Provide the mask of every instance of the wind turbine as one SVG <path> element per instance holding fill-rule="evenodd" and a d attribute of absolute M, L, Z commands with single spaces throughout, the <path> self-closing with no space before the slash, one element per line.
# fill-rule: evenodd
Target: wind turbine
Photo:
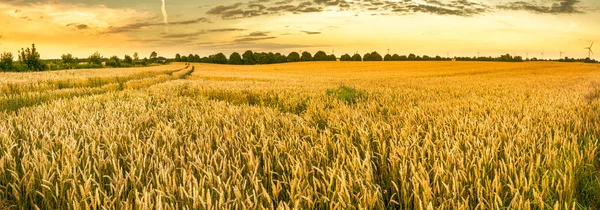
<path fill-rule="evenodd" d="M 541 54 L 542 56 L 542 60 L 544 60 L 544 52 L 545 52 L 544 50 Z"/>
<path fill-rule="evenodd" d="M 588 50 L 588 58 L 591 58 L 591 54 L 592 56 L 594 54 L 592 50 L 592 47 L 594 43 L 593 41 L 591 45 L 589 46 L 591 47 L 584 48 Z"/>
<path fill-rule="evenodd" d="M 390 54 L 390 48 L 389 46 L 387 50 L 389 52 L 386 54 Z"/>
<path fill-rule="evenodd" d="M 562 59 L 562 55 L 565 53 L 561 51 L 563 50 L 559 50 L 560 52 L 559 60 L 560 59 Z"/>

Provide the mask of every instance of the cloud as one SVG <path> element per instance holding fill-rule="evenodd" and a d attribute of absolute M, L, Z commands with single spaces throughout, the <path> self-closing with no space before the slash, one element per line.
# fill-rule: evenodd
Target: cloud
<path fill-rule="evenodd" d="M 164 38 L 181 38 L 196 37 L 200 35 L 212 33 L 226 32 L 245 31 L 245 29 L 233 28 L 220 28 L 222 29 L 218 29 L 202 30 L 197 32 L 189 33 L 170 34 L 162 36 Z"/>
<path fill-rule="evenodd" d="M 72 27 L 76 29 L 81 30 L 87 29 L 89 28 L 88 25 L 83 24 L 72 23 L 65 25 L 68 27 Z"/>
<path fill-rule="evenodd" d="M 120 33 L 133 31 L 151 27 L 156 26 L 164 25 L 164 23 L 154 22 L 136 22 L 138 23 L 134 23 L 122 26 L 116 27 L 110 27 L 103 33 Z M 210 23 L 211 21 L 206 18 L 203 17 L 199 18 L 190 20 L 174 22 L 170 22 L 169 25 L 189 25 L 199 23 Z"/>
<path fill-rule="evenodd" d="M 227 5 L 219 5 L 207 11 L 206 15 L 218 16 L 224 19 L 232 19 L 249 18 L 267 15 L 297 14 L 330 11 L 353 11 L 357 13 L 366 13 L 369 15 L 392 14 L 399 15 L 408 15 L 418 13 L 445 16 L 453 16 L 470 17 L 505 10 L 521 10 L 534 13 L 553 14 L 567 14 L 582 13 L 582 8 L 577 7 L 581 0 L 544 0 L 551 1 L 550 5 L 533 0 L 531 1 L 518 1 L 508 2 L 505 0 L 496 1 L 496 4 L 486 1 L 468 0 L 422 0 L 418 1 L 412 0 L 328 0 L 310 0 L 298 1 L 292 0 L 270 1 L 264 1 L 252 1 L 244 3 L 239 2 Z"/>
<path fill-rule="evenodd" d="M 306 31 L 300 31 L 302 32 L 309 35 L 314 35 L 321 34 L 321 32 Z"/>
<path fill-rule="evenodd" d="M 523 1 L 511 2 L 507 4 L 497 6 L 500 10 L 505 10 L 526 11 L 535 13 L 546 14 L 569 14 L 584 13 L 580 9 L 575 6 L 581 2 L 578 0 L 554 0 L 552 5 L 548 5 L 540 4 L 534 1 Z"/>
<path fill-rule="evenodd" d="M 278 38 L 276 37 L 270 36 L 272 37 L 249 37 L 237 39 L 234 40 L 234 42 L 249 42 L 263 40 L 274 39 Z"/>

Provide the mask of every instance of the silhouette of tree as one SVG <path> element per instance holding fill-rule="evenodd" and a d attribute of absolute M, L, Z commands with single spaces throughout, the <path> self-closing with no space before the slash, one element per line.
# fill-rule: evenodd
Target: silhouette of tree
<path fill-rule="evenodd" d="M 391 60 L 396 61 L 401 61 L 402 60 L 400 56 L 397 54 L 395 54 L 393 55 Z"/>
<path fill-rule="evenodd" d="M 176 54 L 175 59 L 176 62 L 181 62 L 181 55 L 180 54 Z"/>
<path fill-rule="evenodd" d="M 358 54 L 354 54 L 352 57 L 352 61 L 362 61 L 362 57 Z"/>

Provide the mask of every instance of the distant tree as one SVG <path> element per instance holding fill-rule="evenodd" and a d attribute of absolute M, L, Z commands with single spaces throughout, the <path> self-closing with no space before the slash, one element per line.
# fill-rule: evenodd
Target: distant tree
<path fill-rule="evenodd" d="M 368 53 L 363 57 L 363 61 L 383 61 L 383 59 L 381 55 L 380 54 L 376 52 L 371 52 L 373 53 Z"/>
<path fill-rule="evenodd" d="M 252 65 L 256 64 L 256 60 L 252 51 L 249 50 L 242 54 L 242 59 L 245 65 Z"/>
<path fill-rule="evenodd" d="M 228 62 L 228 60 L 226 56 L 222 53 L 219 53 L 214 56 L 214 62 L 218 64 L 227 64 Z"/>
<path fill-rule="evenodd" d="M 287 61 L 290 62 L 298 62 L 300 61 L 300 57 L 299 53 L 295 52 L 291 52 L 287 57 Z"/>
<path fill-rule="evenodd" d="M 416 55 L 411 53 L 411 55 L 410 53 L 407 59 L 411 61 L 413 61 L 417 60 L 417 59 Z"/>
<path fill-rule="evenodd" d="M 318 51 L 314 56 L 313 60 L 316 61 L 328 61 L 329 59 L 329 58 L 326 53 L 322 51 Z"/>
<path fill-rule="evenodd" d="M 403 56 L 399 56 L 399 61 L 405 61 L 409 60 L 407 56 L 405 55 L 401 55 Z"/>
<path fill-rule="evenodd" d="M 337 61 L 337 57 L 333 54 L 332 54 L 328 56 L 328 60 L 331 61 Z"/>
<path fill-rule="evenodd" d="M 287 62 L 288 59 L 287 56 L 284 55 L 279 53 L 277 53 L 275 54 L 276 58 L 276 62 L 279 63 L 283 63 Z"/>
<path fill-rule="evenodd" d="M 73 57 L 72 54 L 63 54 L 61 57 L 62 61 L 62 65 L 67 68 L 70 69 L 71 69 L 75 68 L 78 63 L 78 59 Z"/>
<path fill-rule="evenodd" d="M 345 54 L 340 57 L 340 61 L 352 61 L 352 58 L 349 54 Z"/>
<path fill-rule="evenodd" d="M 371 61 L 371 53 L 366 53 L 363 57 L 363 61 Z"/>
<path fill-rule="evenodd" d="M 300 60 L 303 61 L 313 61 L 313 59 L 312 55 L 308 52 L 303 52 L 301 57 Z"/>
<path fill-rule="evenodd" d="M 392 55 L 392 59 L 390 60 L 397 61 L 401 61 L 401 57 L 397 54 L 393 54 L 395 55 Z"/>
<path fill-rule="evenodd" d="M 186 56 L 182 56 L 180 60 L 182 62 L 188 62 L 188 57 Z"/>
<path fill-rule="evenodd" d="M 8 52 L 4 52 L 4 53 L 0 55 L 0 70 L 5 71 L 12 71 L 15 69 L 13 61 L 14 57 L 13 57 L 12 53 Z"/>
<path fill-rule="evenodd" d="M 45 70 L 46 66 L 40 59 L 40 55 L 37 51 L 35 44 L 32 44 L 32 48 L 23 49 L 23 47 L 19 53 L 19 60 L 21 64 L 25 66 L 28 70 L 37 71 L 41 71 Z"/>
<path fill-rule="evenodd" d="M 180 54 L 176 54 L 175 59 L 176 62 L 181 62 L 181 55 Z"/>
<path fill-rule="evenodd" d="M 362 61 L 362 57 L 358 54 L 354 54 L 352 57 L 352 61 Z"/>
<path fill-rule="evenodd" d="M 150 56 L 149 59 L 151 63 L 156 63 L 157 61 L 158 55 L 157 53 L 153 51 Z"/>
<path fill-rule="evenodd" d="M 149 61 L 149 59 L 145 57 L 141 60 L 141 65 L 146 66 L 148 65 Z"/>
<path fill-rule="evenodd" d="M 243 63 L 243 62 L 242 58 L 240 54 L 236 52 L 235 52 L 231 54 L 229 58 L 229 64 L 236 65 L 242 65 Z"/>
<path fill-rule="evenodd" d="M 112 68 L 120 67 L 121 65 L 121 60 L 116 56 L 111 56 L 106 62 L 106 66 L 109 67 L 114 67 Z"/>
<path fill-rule="evenodd" d="M 127 55 L 125 55 L 123 61 L 123 63 L 129 65 L 133 65 L 133 60 L 131 56 Z"/>
<path fill-rule="evenodd" d="M 392 55 L 388 54 L 386 54 L 384 58 L 384 61 L 393 61 Z"/>
<path fill-rule="evenodd" d="M 102 65 L 102 59 L 103 59 L 100 53 L 99 52 L 95 52 L 95 53 L 91 55 L 88 59 L 88 63 L 94 65 Z"/>
<path fill-rule="evenodd" d="M 136 65 L 140 62 L 139 55 L 137 52 L 134 52 L 133 57 L 133 61 L 134 65 Z"/>

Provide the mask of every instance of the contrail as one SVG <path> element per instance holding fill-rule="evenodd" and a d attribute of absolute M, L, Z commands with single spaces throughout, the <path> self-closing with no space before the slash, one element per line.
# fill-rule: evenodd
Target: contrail
<path fill-rule="evenodd" d="M 167 0 L 161 0 L 162 2 L 162 11 L 165 27 L 166 32 L 168 33 L 168 15 L 166 10 L 166 6 L 165 1 Z"/>

